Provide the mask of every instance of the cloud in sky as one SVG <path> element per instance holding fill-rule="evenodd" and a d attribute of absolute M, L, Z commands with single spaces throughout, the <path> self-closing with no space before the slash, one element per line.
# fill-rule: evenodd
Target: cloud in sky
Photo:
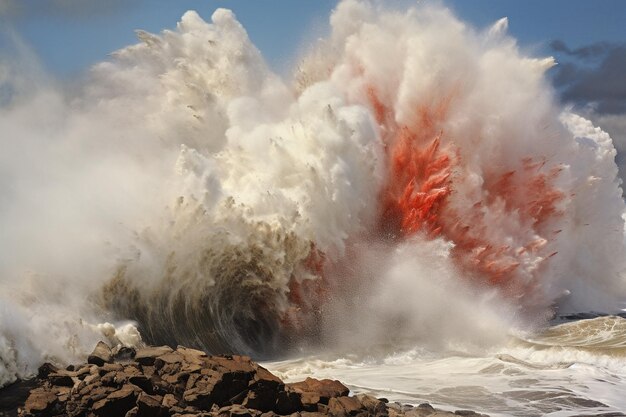
<path fill-rule="evenodd" d="M 595 58 L 603 55 L 615 45 L 608 42 L 599 42 L 574 49 L 570 49 L 564 41 L 560 40 L 555 40 L 550 43 L 550 45 L 553 51 L 583 59 Z"/>
<path fill-rule="evenodd" d="M 551 43 L 551 48 L 562 62 L 556 68 L 553 81 L 559 92 L 563 102 L 573 104 L 578 112 L 590 119 L 604 130 L 611 135 L 618 153 L 616 159 L 622 180 L 626 183 L 626 43 L 599 42 L 574 49 L 569 48 L 566 43 L 560 40 L 556 40 Z"/>
<path fill-rule="evenodd" d="M 626 184 L 626 43 L 599 42 L 574 49 L 569 48 L 563 41 L 557 40 L 551 43 L 552 50 L 565 62 L 558 65 L 553 80 L 564 102 L 572 104 L 576 107 L 578 111 L 612 136 L 617 151 L 616 162 L 619 168 L 621 178 Z"/>
<path fill-rule="evenodd" d="M 626 113 L 626 43 L 622 44 L 603 42 L 592 44 L 575 49 L 571 49 L 562 41 L 553 41 L 551 45 L 554 51 L 570 59 L 558 66 L 554 79 L 555 85 L 561 93 L 563 101 L 579 105 L 590 105 L 600 114 L 621 114 Z"/>

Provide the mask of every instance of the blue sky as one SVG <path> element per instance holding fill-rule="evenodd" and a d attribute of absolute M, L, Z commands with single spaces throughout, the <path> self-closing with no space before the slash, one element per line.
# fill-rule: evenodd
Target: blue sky
<path fill-rule="evenodd" d="M 256 44 L 273 67 L 283 71 L 287 68 L 296 50 L 324 32 L 330 12 L 337 2 L 332 0 L 123 0 L 0 0 L 0 27 L 12 29 L 33 48 L 47 70 L 60 77 L 71 77 L 94 63 L 106 58 L 107 53 L 136 41 L 134 30 L 139 29 L 157 33 L 166 28 L 173 28 L 185 10 L 194 9 L 208 20 L 216 7 L 226 7 L 234 10 Z M 620 0 L 524 0 L 448 0 L 443 3 L 450 7 L 464 20 L 477 27 L 483 27 L 504 16 L 509 16 L 510 33 L 518 39 L 521 45 L 533 54 L 550 53 L 549 42 L 558 38 L 572 49 L 603 41 L 626 43 L 626 1 Z M 395 0 L 395 4 L 411 4 L 411 1 Z"/>
<path fill-rule="evenodd" d="M 97 62 L 107 59 L 108 53 L 137 41 L 133 30 L 140 29 L 155 33 L 174 27 L 184 12 L 192 8 L 208 21 L 216 7 L 226 7 L 232 9 L 268 62 L 278 73 L 287 74 L 297 61 L 299 51 L 327 32 L 328 16 L 338 2 L 334 0 L 0 0 L 0 58 L 11 58 L 11 36 L 15 35 L 30 46 L 46 72 L 61 80 L 72 80 Z M 418 1 L 442 3 L 453 10 L 463 20 L 480 30 L 504 16 L 509 17 L 509 32 L 527 54 L 535 56 L 554 55 L 559 63 L 549 74 L 564 104 L 571 105 L 611 134 L 621 155 L 626 155 L 626 23 L 626 0 L 372 0 L 403 8 Z"/>

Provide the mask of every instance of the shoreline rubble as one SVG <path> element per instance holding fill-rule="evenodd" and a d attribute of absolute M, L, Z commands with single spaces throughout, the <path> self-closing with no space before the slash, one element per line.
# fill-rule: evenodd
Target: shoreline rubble
<path fill-rule="evenodd" d="M 121 348 L 112 350 L 108 345 L 100 341 L 85 364 L 73 365 L 60 369 L 49 363 L 42 364 L 35 379 L 22 381 L 0 390 L 0 417 L 40 417 L 55 416 L 88 417 L 269 417 L 281 416 L 302 417 L 349 417 L 402 417 L 487 416 L 472 411 L 460 410 L 453 412 L 438 410 L 427 404 L 412 406 L 393 403 L 364 394 L 351 396 L 348 387 L 336 380 L 308 378 L 300 382 L 286 383 L 246 356 L 232 355 L 210 356 L 201 351 L 180 346 L 175 349 L 166 346 L 137 349 Z"/>

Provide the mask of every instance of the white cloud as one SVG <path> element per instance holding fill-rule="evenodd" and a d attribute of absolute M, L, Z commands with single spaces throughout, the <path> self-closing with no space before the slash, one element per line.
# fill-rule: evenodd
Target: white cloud
<path fill-rule="evenodd" d="M 615 146 L 618 153 L 616 159 L 620 172 L 620 176 L 626 184 L 626 113 L 623 114 L 610 114 L 604 115 L 592 114 L 591 118 L 594 122 L 597 125 L 607 132 L 612 138 Z"/>

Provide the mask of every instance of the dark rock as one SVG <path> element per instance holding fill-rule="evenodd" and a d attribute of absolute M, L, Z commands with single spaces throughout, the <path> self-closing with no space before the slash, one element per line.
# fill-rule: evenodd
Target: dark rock
<path fill-rule="evenodd" d="M 151 377 L 156 374 L 156 371 L 154 367 L 155 366 L 141 365 L 141 370 L 142 374 L 148 377 Z"/>
<path fill-rule="evenodd" d="M 73 377 L 74 373 L 67 371 L 61 371 L 49 374 L 47 379 L 51 384 L 55 386 L 72 387 L 74 386 L 74 382 Z"/>
<path fill-rule="evenodd" d="M 270 372 L 266 369 L 260 366 L 258 366 L 254 375 L 254 380 L 257 384 L 261 384 L 265 386 L 269 387 L 273 386 L 277 388 L 280 386 L 284 385 L 281 379 Z"/>
<path fill-rule="evenodd" d="M 154 396 L 143 393 L 141 393 L 137 400 L 137 405 L 138 409 L 137 413 L 137 417 L 164 417 L 169 415 L 168 408 L 162 405 L 163 398 L 159 396 Z"/>
<path fill-rule="evenodd" d="M 278 393 L 275 391 L 258 389 L 254 390 L 248 391 L 242 403 L 243 407 L 255 409 L 263 412 L 267 412 L 273 410 L 278 398 Z"/>
<path fill-rule="evenodd" d="M 58 372 L 59 369 L 55 366 L 51 364 L 46 362 L 38 368 L 38 373 L 37 377 L 40 379 L 44 379 L 48 377 L 49 374 Z"/>
<path fill-rule="evenodd" d="M 196 373 L 200 373 L 203 368 L 203 365 L 190 363 L 188 362 L 183 362 L 181 369 L 181 371 L 189 374 Z"/>
<path fill-rule="evenodd" d="M 88 364 L 93 364 L 98 366 L 102 366 L 106 363 L 110 363 L 113 359 L 112 354 L 110 347 L 106 344 L 101 341 L 95 347 L 93 352 L 89 355 L 88 360 Z"/>
<path fill-rule="evenodd" d="M 91 368 L 91 366 L 82 366 L 84 367 L 80 367 L 74 371 L 77 378 L 78 377 L 80 379 L 85 379 L 86 376 L 90 374 Z"/>
<path fill-rule="evenodd" d="M 479 414 L 471 410 L 456 410 L 454 413 L 454 414 L 462 416 L 478 416 Z"/>
<path fill-rule="evenodd" d="M 135 406 L 136 397 L 137 397 L 135 389 L 131 385 L 127 385 L 113 392 L 103 399 L 97 401 L 92 405 L 92 410 L 95 415 L 101 417 L 107 417 L 122 416 L 124 415 Z"/>
<path fill-rule="evenodd" d="M 261 367 L 251 382 L 248 390 L 241 393 L 242 403 L 245 407 L 267 412 L 273 410 L 278 398 L 279 391 L 284 390 L 284 385 L 281 380 Z M 239 402 L 235 397 L 231 402 Z"/>
<path fill-rule="evenodd" d="M 168 347 L 146 348 L 136 352 L 117 350 L 113 353 L 101 341 L 90 357 L 90 364 L 59 369 L 49 363 L 39 368 L 39 377 L 28 389 L 36 387 L 15 406 L 15 417 L 19 404 L 26 404 L 19 413 L 20 417 L 50 416 L 87 417 L 168 417 L 172 416 L 203 417 L 231 416 L 268 417 L 286 416 L 297 417 L 386 417 L 483 416 L 474 412 L 459 410 L 455 414 L 435 409 L 427 403 L 416 408 L 395 404 L 386 404 L 386 400 L 363 394 L 349 397 L 349 389 L 338 381 L 309 378 L 302 382 L 286 384 L 266 369 L 253 362 L 246 356 L 207 356 L 204 352 L 179 346 L 175 351 Z M 2 407 L 9 392 L 6 388 L 0 392 L 0 417 L 5 417 Z M 134 355 L 136 361 L 128 360 Z M 112 362 L 113 355 L 118 362 Z"/>
<path fill-rule="evenodd" d="M 206 409 L 213 404 L 217 404 L 221 406 L 227 405 L 228 401 L 246 389 L 252 376 L 247 373 L 238 370 L 230 371 L 224 371 L 224 367 L 219 366 L 220 371 L 209 369 L 203 369 L 201 375 L 188 380 L 183 394 L 183 398 L 186 403 L 197 407 Z M 186 388 L 190 386 L 191 381 L 191 388 Z"/>
<path fill-rule="evenodd" d="M 26 412 L 31 413 L 37 415 L 51 415 L 54 408 L 58 401 L 57 396 L 53 393 L 38 387 L 38 389 L 32 390 L 24 406 Z"/>
<path fill-rule="evenodd" d="M 183 411 L 186 413 L 198 413 L 201 411 L 195 407 L 191 406 L 186 406 Z M 211 408 L 212 413 L 213 411 L 217 412 L 219 409 L 219 407 L 215 405 Z"/>
<path fill-rule="evenodd" d="M 105 364 L 101 366 L 101 370 L 105 372 L 105 373 L 110 372 L 119 372 L 124 370 L 124 366 L 118 363 L 105 363 Z"/>
<path fill-rule="evenodd" d="M 203 364 L 206 359 L 208 359 L 208 355 L 204 352 L 200 350 L 184 347 L 179 345 L 176 350 L 179 354 L 183 355 L 186 362 L 200 365 Z"/>
<path fill-rule="evenodd" d="M 178 399 L 172 394 L 167 394 L 163 396 L 162 404 L 163 406 L 168 408 L 169 409 L 178 405 L 179 403 Z"/>
<path fill-rule="evenodd" d="M 35 389 L 38 385 L 39 381 L 35 379 L 29 380 L 18 380 L 11 384 L 0 389 L 0 417 L 14 417 L 17 413 L 18 406 L 22 408 L 29 395 L 31 390 Z"/>
<path fill-rule="evenodd" d="M 180 386 L 180 388 L 183 392 L 186 388 L 186 385 L 189 378 L 190 374 L 186 372 L 176 372 L 178 373 L 166 374 L 162 375 L 162 379 L 168 383 L 175 386 Z"/>
<path fill-rule="evenodd" d="M 91 374 L 87 374 L 82 381 L 83 383 L 84 381 L 85 385 L 89 385 L 99 383 L 101 378 L 98 374 L 95 375 Z"/>
<path fill-rule="evenodd" d="M 157 374 L 161 377 L 160 378 L 172 385 L 176 385 L 183 382 L 186 382 L 189 376 L 189 373 L 181 372 L 181 363 L 175 363 L 173 364 L 164 364 L 162 368 L 158 370 Z"/>
<path fill-rule="evenodd" d="M 193 388 L 194 387 L 196 382 L 201 378 L 202 378 L 202 375 L 198 374 L 191 374 L 187 380 L 185 390 L 189 390 Z"/>
<path fill-rule="evenodd" d="M 180 371 L 188 373 L 198 373 L 208 364 L 209 360 L 205 352 L 199 351 L 200 350 L 186 348 L 179 346 L 175 352 L 183 356 L 183 360 Z"/>
<path fill-rule="evenodd" d="M 108 395 L 115 391 L 115 389 L 110 387 L 99 386 L 95 386 L 90 392 L 88 397 L 85 398 L 88 400 L 92 400 L 89 402 L 95 402 L 108 397 Z"/>
<path fill-rule="evenodd" d="M 310 392 L 304 392 L 300 393 L 302 408 L 305 411 L 315 412 L 318 408 L 318 403 L 320 403 L 321 399 L 318 393 Z"/>
<path fill-rule="evenodd" d="M 133 377 L 145 377 L 145 376 L 138 367 L 133 364 L 131 365 L 125 365 L 122 369 L 117 371 L 111 371 L 115 373 L 114 381 L 118 384 L 122 385 L 129 382 Z"/>
<path fill-rule="evenodd" d="M 355 397 L 367 411 L 371 415 L 380 416 L 384 416 L 388 415 L 388 410 L 387 405 L 383 402 L 379 400 L 374 397 L 364 394 L 360 394 L 355 396 Z"/>
<path fill-rule="evenodd" d="M 132 376 L 144 375 L 144 374 L 140 368 L 140 365 L 134 364 L 127 364 L 124 366 L 123 373 L 129 376 L 129 378 Z"/>
<path fill-rule="evenodd" d="M 237 355 L 226 355 L 222 356 L 213 356 L 205 363 L 208 367 L 224 375 L 224 380 L 242 381 L 246 381 L 246 385 L 253 379 L 256 372 L 256 366 L 249 357 Z M 204 369 L 200 371 L 203 373 Z"/>
<path fill-rule="evenodd" d="M 184 409 L 182 407 L 178 406 L 171 406 L 173 407 L 169 407 L 169 412 L 170 414 L 174 414 L 179 413 L 179 414 L 184 413 Z"/>
<path fill-rule="evenodd" d="M 174 351 L 168 346 L 161 346 L 159 347 L 149 347 L 137 350 L 134 359 L 137 362 L 142 365 L 153 366 L 157 357 Z"/>
<path fill-rule="evenodd" d="M 186 386 L 186 382 L 189 377 L 189 373 L 179 372 L 178 371 L 180 367 L 180 364 L 176 364 L 174 365 L 167 365 L 162 370 L 160 374 L 161 379 L 172 385 L 176 385 L 180 384 L 184 387 Z M 165 368 L 169 368 L 169 370 L 165 370 Z"/>
<path fill-rule="evenodd" d="M 214 371 L 212 375 L 201 375 L 196 378 L 195 377 L 191 388 L 184 390 L 183 399 L 187 404 L 201 408 L 208 408 L 217 402 L 217 392 L 214 396 L 215 387 L 221 379 L 221 375 Z M 188 382 L 187 386 L 189 386 L 190 379 Z"/>
<path fill-rule="evenodd" d="M 219 417 L 254 417 L 262 415 L 260 412 L 255 412 L 254 410 L 250 410 L 240 405 L 233 405 L 220 408 L 216 415 Z"/>
<path fill-rule="evenodd" d="M 152 384 L 150 380 L 144 375 L 137 375 L 129 378 L 128 377 L 128 382 L 138 387 L 145 392 L 149 394 L 154 394 L 154 389 Z"/>
<path fill-rule="evenodd" d="M 135 357 L 136 351 L 134 348 L 122 346 L 119 346 L 113 349 L 112 348 L 112 352 L 114 360 L 119 361 L 128 361 Z"/>
<path fill-rule="evenodd" d="M 93 402 L 107 397 L 115 388 L 109 387 L 104 387 L 98 382 L 95 383 L 86 385 L 77 392 L 78 397 L 80 397 L 81 401 L 88 402 Z"/>
<path fill-rule="evenodd" d="M 159 376 L 159 375 L 155 374 L 150 377 L 150 381 L 153 387 L 154 393 L 162 396 L 168 393 L 174 393 L 180 395 L 184 392 L 184 387 L 178 387 L 171 384 L 164 380 Z"/>
<path fill-rule="evenodd" d="M 439 411 L 440 414 L 436 414 L 439 412 L 433 407 L 427 403 L 422 403 L 408 412 L 406 406 L 401 406 L 400 409 L 407 413 L 405 415 L 412 417 L 417 417 L 438 416 L 442 417 L 445 415 L 449 416 L 454 414 L 447 412 L 443 411 Z"/>
<path fill-rule="evenodd" d="M 169 364 L 181 364 L 184 360 L 184 356 L 177 352 L 171 352 L 161 355 L 155 359 L 154 363 L 155 369 L 160 370 L 164 365 Z"/>
<path fill-rule="evenodd" d="M 69 400 L 71 392 L 71 388 L 67 387 L 56 387 L 55 386 L 54 391 L 57 396 L 58 400 L 63 403 Z"/>
<path fill-rule="evenodd" d="M 115 377 L 114 375 L 113 381 L 115 385 L 120 386 L 125 384 L 129 382 L 130 376 L 126 374 L 126 373 L 122 371 L 123 372 L 115 372 Z"/>
<path fill-rule="evenodd" d="M 341 397 L 336 397 L 330 398 L 328 406 L 329 408 L 329 412 L 331 415 L 339 417 L 354 416 L 358 415 L 361 411 L 365 411 L 361 403 L 358 399 L 354 397 L 343 396 Z"/>
<path fill-rule="evenodd" d="M 300 394 L 290 390 L 279 391 L 274 410 L 277 414 L 285 415 L 290 414 L 300 410 L 302 408 L 302 404 L 300 398 Z"/>
<path fill-rule="evenodd" d="M 339 381 L 327 379 L 320 380 L 312 378 L 308 378 L 304 381 L 288 384 L 286 385 L 291 388 L 296 392 L 303 394 L 302 393 L 308 392 L 317 394 L 320 398 L 320 402 L 328 405 L 330 398 L 345 396 L 349 395 L 349 389 Z"/>
<path fill-rule="evenodd" d="M 74 417 L 83 416 L 87 413 L 88 407 L 84 406 L 81 402 L 77 402 L 69 401 L 65 406 L 65 411 L 69 417 Z"/>
<path fill-rule="evenodd" d="M 117 372 L 113 371 L 107 373 L 101 377 L 100 381 L 102 385 L 112 387 L 116 387 L 120 384 L 116 381 Z"/>

